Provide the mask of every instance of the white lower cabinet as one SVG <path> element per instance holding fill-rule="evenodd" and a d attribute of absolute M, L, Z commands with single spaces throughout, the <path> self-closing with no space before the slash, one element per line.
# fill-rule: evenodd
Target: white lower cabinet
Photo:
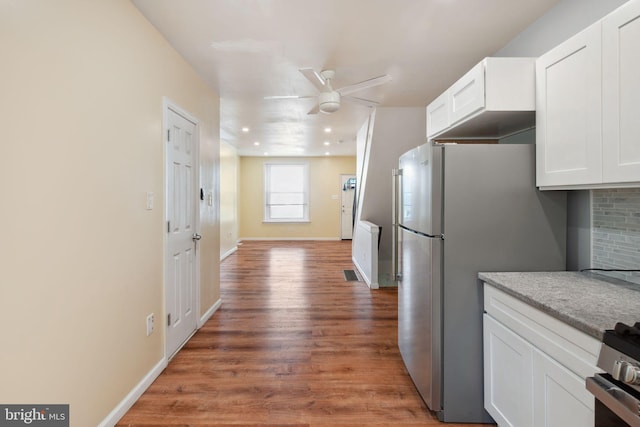
<path fill-rule="evenodd" d="M 593 426 L 594 422 L 593 413 L 594 397 L 585 389 L 585 381 L 550 357 L 534 348 L 533 357 L 533 425 L 543 427 Z"/>
<path fill-rule="evenodd" d="M 533 426 L 533 348 L 530 344 L 485 313 L 484 318 L 484 392 L 485 408 L 500 426 L 525 427 Z"/>
<path fill-rule="evenodd" d="M 600 344 L 598 340 L 490 286 L 485 285 L 485 313 L 483 317 L 484 353 L 484 394 L 485 408 L 500 427 L 585 427 L 594 425 L 594 397 L 585 389 L 585 378 L 597 372 L 595 365 Z"/>

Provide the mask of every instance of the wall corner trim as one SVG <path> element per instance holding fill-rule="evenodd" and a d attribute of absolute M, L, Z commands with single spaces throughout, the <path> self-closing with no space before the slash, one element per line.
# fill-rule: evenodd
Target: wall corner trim
<path fill-rule="evenodd" d="M 166 357 L 163 357 L 145 376 L 128 394 L 107 416 L 97 427 L 113 427 L 126 413 L 134 404 L 166 367 L 168 363 Z"/>
<path fill-rule="evenodd" d="M 234 253 L 238 250 L 238 246 L 236 245 L 225 253 L 221 255 L 220 260 L 221 262 Z"/>

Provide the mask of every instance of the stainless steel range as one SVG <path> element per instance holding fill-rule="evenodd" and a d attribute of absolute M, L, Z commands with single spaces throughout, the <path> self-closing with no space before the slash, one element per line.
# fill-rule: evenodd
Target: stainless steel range
<path fill-rule="evenodd" d="M 586 379 L 586 387 L 595 396 L 595 427 L 614 427 L 623 426 L 640 427 L 640 321 L 633 326 L 618 323 L 613 330 L 605 331 L 597 365 L 605 372 Z"/>

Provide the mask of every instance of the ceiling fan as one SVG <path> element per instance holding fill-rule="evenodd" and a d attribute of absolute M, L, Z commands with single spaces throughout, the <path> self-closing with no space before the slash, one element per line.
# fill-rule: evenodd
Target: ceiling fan
<path fill-rule="evenodd" d="M 298 95 L 272 96 L 268 96 L 263 99 L 294 99 L 317 98 L 318 102 L 307 114 L 316 114 L 319 112 L 328 113 L 332 113 L 338 110 L 341 104 L 341 99 L 370 107 L 374 107 L 379 104 L 377 101 L 351 96 L 352 93 L 380 85 L 390 81 L 391 77 L 387 75 L 377 77 L 337 89 L 333 89 L 331 82 L 335 74 L 335 70 L 324 70 L 319 73 L 310 68 L 304 68 L 299 70 L 313 85 L 321 91 L 318 95 L 296 96 Z"/>

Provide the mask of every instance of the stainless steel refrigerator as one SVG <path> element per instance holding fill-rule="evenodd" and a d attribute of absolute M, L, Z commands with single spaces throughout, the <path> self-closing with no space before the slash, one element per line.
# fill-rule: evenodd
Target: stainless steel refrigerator
<path fill-rule="evenodd" d="M 566 234 L 566 193 L 553 191 L 539 192 L 535 186 L 534 145 L 488 144 L 432 145 L 425 144 L 402 155 L 399 160 L 399 169 L 394 172 L 394 227 L 398 289 L 398 343 L 406 367 L 418 391 L 430 409 L 437 412 L 439 419 L 446 422 L 493 422 L 483 407 L 482 288 L 477 276 L 479 271 L 542 271 L 565 270 Z"/>

